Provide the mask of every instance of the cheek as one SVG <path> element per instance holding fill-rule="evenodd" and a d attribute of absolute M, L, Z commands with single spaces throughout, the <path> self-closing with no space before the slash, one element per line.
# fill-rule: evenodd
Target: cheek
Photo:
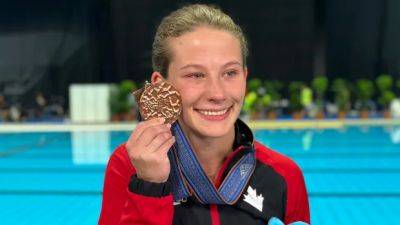
<path fill-rule="evenodd" d="M 183 107 L 186 108 L 193 105 L 198 99 L 200 94 L 196 92 L 198 92 L 196 88 L 192 88 L 186 85 L 182 85 L 184 86 L 177 87 L 178 90 L 181 95 L 182 103 Z"/>
<path fill-rule="evenodd" d="M 235 87 L 231 86 L 227 89 L 231 94 L 236 101 L 243 101 L 243 100 L 245 96 L 246 90 L 246 83 L 244 82 L 239 82 L 234 85 L 234 86 Z"/>

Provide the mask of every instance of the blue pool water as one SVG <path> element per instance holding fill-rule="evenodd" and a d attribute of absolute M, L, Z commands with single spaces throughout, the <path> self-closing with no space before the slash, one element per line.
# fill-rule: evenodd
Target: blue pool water
<path fill-rule="evenodd" d="M 350 126 L 342 129 L 306 130 L 261 130 L 255 131 L 256 138 L 263 143 L 293 158 L 303 170 L 310 199 L 312 223 L 316 225 L 353 225 L 400 224 L 396 219 L 400 212 L 400 127 L 371 126 L 367 127 Z M 129 132 L 117 132 L 101 131 L 93 132 L 76 131 L 72 132 L 0 133 L 0 225 L 40 225 L 44 224 L 61 225 L 84 225 L 97 224 L 101 201 L 101 195 L 105 165 L 110 154 L 115 147 L 127 139 Z"/>

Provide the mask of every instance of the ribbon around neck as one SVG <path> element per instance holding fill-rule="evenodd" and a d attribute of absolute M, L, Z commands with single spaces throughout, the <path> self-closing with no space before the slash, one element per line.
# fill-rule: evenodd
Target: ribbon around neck
<path fill-rule="evenodd" d="M 193 195 L 197 198 L 198 201 L 204 204 L 227 204 L 232 205 L 239 199 L 252 175 L 256 166 L 255 152 L 252 146 L 245 146 L 244 154 L 230 170 L 218 189 L 217 190 L 212 181 L 206 175 L 181 128 L 178 122 L 175 122 L 172 126 L 172 132 L 175 137 L 175 143 L 171 148 L 168 154 L 171 164 L 171 170 L 170 179 L 172 183 L 174 201 L 181 201 Z"/>

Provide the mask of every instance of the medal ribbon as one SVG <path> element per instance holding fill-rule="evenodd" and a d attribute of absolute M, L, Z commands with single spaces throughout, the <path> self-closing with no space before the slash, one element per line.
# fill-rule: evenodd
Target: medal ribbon
<path fill-rule="evenodd" d="M 174 201 L 180 201 L 194 194 L 194 195 L 202 204 L 233 204 L 238 200 L 245 188 L 250 178 L 254 171 L 256 162 L 254 150 L 252 146 L 246 147 L 244 154 L 232 168 L 220 186 L 217 190 L 202 168 L 180 126 L 178 122 L 175 122 L 172 126 L 172 132 L 175 137 L 175 143 L 171 148 L 168 154 L 171 164 L 171 174 L 170 178 L 172 182 Z"/>

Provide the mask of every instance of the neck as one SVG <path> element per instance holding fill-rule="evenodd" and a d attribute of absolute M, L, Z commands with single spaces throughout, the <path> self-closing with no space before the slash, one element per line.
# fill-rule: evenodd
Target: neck
<path fill-rule="evenodd" d="M 216 179 L 218 172 L 222 165 L 226 157 L 231 153 L 235 135 L 235 129 L 232 127 L 228 134 L 222 137 L 213 138 L 201 136 L 193 133 L 187 135 L 189 141 L 203 169 L 212 182 Z"/>

